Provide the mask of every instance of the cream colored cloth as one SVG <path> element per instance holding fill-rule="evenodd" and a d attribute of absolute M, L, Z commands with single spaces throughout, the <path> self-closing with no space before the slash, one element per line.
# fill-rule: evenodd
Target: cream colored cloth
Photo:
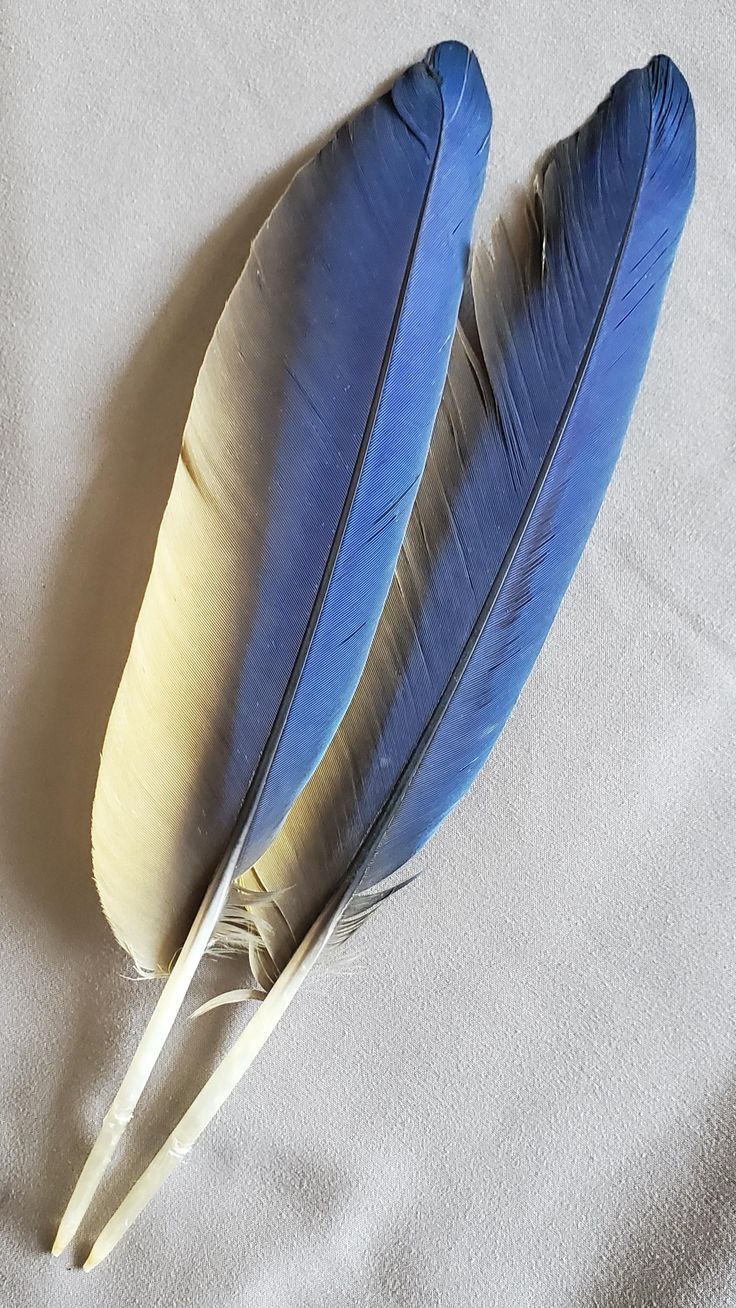
<path fill-rule="evenodd" d="M 736 885 L 734 877 L 735 268 L 734 10 L 725 3 L 546 0 L 276 3 L 7 0 L 2 41 L 2 418 L 0 528 L 2 535 L 1 853 L 3 868 L 0 1302 L 8 1308 L 250 1308 L 728 1308 L 736 1302 Z M 674 57 L 691 83 L 699 121 L 699 184 L 624 455 L 585 558 L 531 682 L 482 780 L 419 860 L 428 874 L 373 918 L 338 971 L 312 980 L 236 1096 L 108 1263 L 87 1277 L 45 1252 L 74 1177 L 155 997 L 155 986 L 134 981 L 100 914 L 89 872 L 89 812 L 101 739 L 141 592 L 199 360 L 255 230 L 300 160 L 345 116 L 433 41 L 452 35 L 476 46 L 496 110 L 483 229 L 549 143 L 578 126 L 621 73 L 661 50 Z M 223 1009 L 185 1026 L 154 1082 L 158 1105 L 141 1104 L 141 1120 L 78 1242 L 79 1254 L 244 1018 Z M 189 1007 L 238 982 L 237 969 L 206 967 Z"/>

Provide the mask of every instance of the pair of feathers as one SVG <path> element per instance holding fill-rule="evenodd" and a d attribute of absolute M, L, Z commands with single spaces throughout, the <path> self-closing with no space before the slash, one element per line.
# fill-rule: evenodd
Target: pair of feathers
<path fill-rule="evenodd" d="M 106 735 L 93 811 L 94 873 L 105 912 L 119 941 L 144 973 L 165 974 L 188 934 L 203 897 L 218 889 L 219 925 L 198 947 L 248 948 L 255 985 L 268 992 L 336 890 L 343 890 L 334 934 L 341 940 L 391 892 L 391 878 L 426 842 L 475 777 L 496 741 L 543 644 L 603 500 L 636 396 L 694 185 L 694 114 L 684 78 L 664 56 L 625 76 L 588 122 L 547 156 L 518 230 L 499 229 L 492 255 L 479 248 L 465 280 L 474 211 L 482 188 L 491 126 L 490 104 L 476 59 L 462 46 L 444 42 L 346 127 L 297 177 L 260 234 L 217 328 L 200 374 L 140 616 Z"/>

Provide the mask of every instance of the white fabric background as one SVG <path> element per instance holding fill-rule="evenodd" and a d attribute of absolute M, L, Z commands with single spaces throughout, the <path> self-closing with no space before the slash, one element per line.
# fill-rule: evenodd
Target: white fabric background
<path fill-rule="evenodd" d="M 726 0 L 569 4 L 567 0 L 302 2 L 6 0 L 2 43 L 2 437 L 0 473 L 2 544 L 2 1053 L 0 1299 L 3 1305 L 260 1308 L 493 1308 L 723 1308 L 736 1302 L 736 903 L 733 832 L 735 435 L 734 12 Z M 241 1090 L 113 1258 L 90 1277 L 45 1252 L 70 1186 L 153 1001 L 152 986 L 133 982 L 97 907 L 89 866 L 89 813 L 101 738 L 137 608 L 199 360 L 252 235 L 296 166 L 339 121 L 434 41 L 450 35 L 475 45 L 487 77 L 496 115 L 483 230 L 547 145 L 579 124 L 622 72 L 661 49 L 676 58 L 691 83 L 699 121 L 699 184 L 625 452 L 594 536 L 533 679 L 479 784 L 419 861 L 431 871 L 368 924 L 340 973 L 313 979 Z M 76 1246 L 76 1264 L 114 1203 L 242 1019 L 236 1012 L 188 1026 L 156 1077 L 157 1107 L 143 1116 Z M 193 992 L 198 1003 L 221 981 L 210 964 Z"/>

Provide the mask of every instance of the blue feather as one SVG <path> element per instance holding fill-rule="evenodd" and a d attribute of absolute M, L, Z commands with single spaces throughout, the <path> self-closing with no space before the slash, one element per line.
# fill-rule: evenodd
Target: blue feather
<path fill-rule="evenodd" d="M 595 520 L 617 458 L 651 345 L 659 308 L 693 190 L 695 146 L 693 110 L 686 84 L 672 62 L 662 57 L 623 78 L 584 128 L 552 150 L 542 169 L 535 197 L 514 240 L 502 230 L 494 258 L 478 253 L 473 270 L 473 293 L 466 297 L 428 460 L 393 584 L 360 685 L 332 745 L 249 884 L 280 891 L 278 902 L 257 913 L 262 935 L 253 957 L 262 985 L 270 984 L 335 887 L 347 880 L 357 892 L 369 891 L 409 861 L 464 793 L 496 743 L 544 641 Z M 346 912 L 338 936 L 379 900 L 361 892 Z"/>
<path fill-rule="evenodd" d="M 71 1238 L 152 1070 L 228 898 L 234 876 L 264 851 L 327 746 L 356 687 L 391 580 L 424 462 L 441 394 L 465 275 L 473 215 L 484 179 L 491 111 L 477 60 L 462 46 L 446 42 L 401 77 L 389 93 L 361 113 L 296 178 L 258 238 L 215 332 L 199 377 L 140 615 L 105 739 L 93 811 L 93 868 L 103 907 L 116 935 L 144 972 L 165 972 L 179 954 L 67 1207 L 54 1245 L 58 1253 Z"/>
<path fill-rule="evenodd" d="M 179 462 L 129 660 L 111 717 L 100 768 L 93 820 L 94 869 L 104 908 L 119 940 L 145 971 L 166 971 L 207 892 L 209 921 L 236 873 L 263 853 L 325 750 L 354 692 L 388 591 L 425 460 L 442 389 L 467 265 L 474 211 L 482 188 L 490 131 L 490 105 L 477 61 L 464 46 L 445 42 L 400 77 L 391 90 L 357 116 L 296 177 L 261 232 L 218 325 L 198 379 Z"/>

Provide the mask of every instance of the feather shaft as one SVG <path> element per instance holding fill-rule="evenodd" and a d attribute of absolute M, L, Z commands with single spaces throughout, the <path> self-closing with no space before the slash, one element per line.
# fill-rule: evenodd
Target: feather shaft
<path fill-rule="evenodd" d="M 209 1123 L 235 1089 L 272 1033 L 327 946 L 352 892 L 352 885 L 347 885 L 336 892 L 315 922 L 257 1011 L 192 1103 L 173 1131 L 112 1216 L 96 1240 L 84 1265 L 84 1271 L 92 1270 L 109 1254 L 181 1161 L 189 1152 Z"/>
<path fill-rule="evenodd" d="M 104 1118 L 98 1135 L 80 1173 L 61 1220 L 52 1247 L 52 1256 L 60 1256 L 73 1237 L 100 1183 L 139 1101 L 183 1003 L 202 954 L 198 946 L 202 932 L 209 939 L 222 913 L 228 895 L 229 883 L 221 881 L 210 886 L 173 970 L 156 1004 L 124 1077 Z"/>

